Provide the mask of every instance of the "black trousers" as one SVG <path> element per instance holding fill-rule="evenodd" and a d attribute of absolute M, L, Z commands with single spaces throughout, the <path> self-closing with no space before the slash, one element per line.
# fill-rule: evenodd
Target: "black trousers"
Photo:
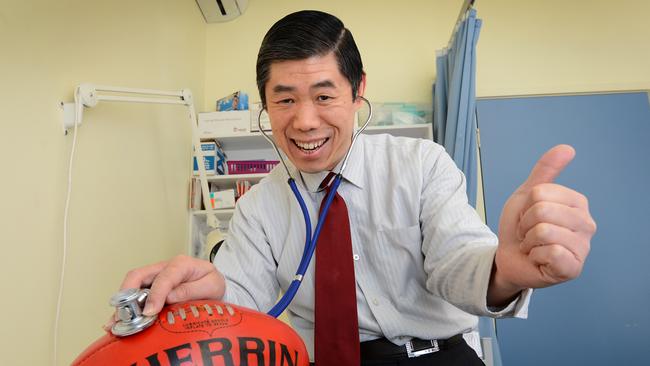
<path fill-rule="evenodd" d="M 424 355 L 419 357 L 409 358 L 406 354 L 401 358 L 397 359 L 393 358 L 384 360 L 361 360 L 361 366 L 484 366 L 483 361 L 479 358 L 474 350 L 463 340 L 463 341 L 446 349 L 437 352 Z M 314 363 L 309 364 L 314 366 Z M 322 365 L 329 366 L 331 365 Z"/>

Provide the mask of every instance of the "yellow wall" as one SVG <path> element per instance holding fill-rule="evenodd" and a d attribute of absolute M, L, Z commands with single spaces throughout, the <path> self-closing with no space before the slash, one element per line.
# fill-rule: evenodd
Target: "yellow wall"
<path fill-rule="evenodd" d="M 71 101 L 74 86 L 82 82 L 173 90 L 188 87 L 202 102 L 205 54 L 205 23 L 194 1 L 184 0 L 169 1 L 3 0 L 0 9 L 0 158 L 2 177 L 0 184 L 0 241 L 2 245 L 0 288 L 2 299 L 0 306 L 3 322 L 0 340 L 3 365 L 52 365 L 54 317 L 62 252 L 62 221 L 67 174 L 67 165 L 72 137 L 62 135 L 59 101 Z M 112 313 L 107 302 L 128 269 L 185 251 L 187 239 L 185 196 L 189 168 L 190 132 L 186 111 L 177 106 L 101 105 L 86 110 L 83 124 L 79 130 L 71 206 L 70 238 L 59 342 L 59 365 L 68 365 L 76 355 L 103 332 L 100 327 Z"/>
<path fill-rule="evenodd" d="M 560 93 L 570 93 L 650 89 L 650 23 L 645 19 L 650 10 L 650 0 L 593 0 L 585 1 L 547 0 L 476 0 L 478 15 L 483 21 L 477 48 L 477 96 L 484 97 Z M 255 60 L 260 43 L 266 30 L 278 19 L 289 12 L 308 8 L 327 11 L 339 16 L 354 35 L 361 52 L 368 77 L 367 96 L 374 102 L 401 101 L 431 103 L 431 89 L 435 76 L 435 51 L 446 46 L 463 0 L 416 0 L 401 2 L 397 7 L 395 2 L 366 0 L 348 1 L 313 0 L 308 3 L 289 0 L 270 1 L 253 1 L 244 16 L 227 24 L 207 25 L 205 107 L 214 108 L 215 100 L 237 90 L 248 91 L 252 100 L 259 101 L 255 80 Z M 479 191 L 478 211 L 483 214 L 482 192 Z"/>
<path fill-rule="evenodd" d="M 431 102 L 431 86 L 434 79 L 435 50 L 447 42 L 460 8 L 459 1 L 445 0 L 440 1 L 418 0 L 401 2 L 364 0 L 346 1 L 313 0 L 308 2 L 292 0 L 257 1 L 252 2 L 243 16 L 229 23 L 208 25 L 206 41 L 206 107 L 213 108 L 216 100 L 236 90 L 243 90 L 248 92 L 252 100 L 259 101 L 255 78 L 255 61 L 262 38 L 271 25 L 283 16 L 291 12 L 304 9 L 316 9 L 326 11 L 338 16 L 352 32 L 364 60 L 364 68 L 368 75 L 367 95 L 371 101 L 404 101 Z"/>
<path fill-rule="evenodd" d="M 3 0 L 0 9 L 0 166 L 3 171 L 0 187 L 0 240 L 3 244 L 1 288 L 3 299 L 0 311 L 6 316 L 0 336 L 5 364 L 51 364 L 52 334 L 62 250 L 62 218 L 71 136 L 62 137 L 58 101 L 71 100 L 73 87 L 82 82 L 165 89 L 191 88 L 204 111 L 212 108 L 215 100 L 235 90 L 245 90 L 258 101 L 254 77 L 254 64 L 259 44 L 268 27 L 286 13 L 306 7 L 329 11 L 341 17 L 354 34 L 363 55 L 368 76 L 368 96 L 375 101 L 430 102 L 436 51 L 447 43 L 462 0 L 375 1 L 371 0 L 252 0 L 245 15 L 229 23 L 205 25 L 194 0 L 87 1 L 81 0 Z M 86 110 L 84 124 L 80 129 L 71 209 L 70 242 L 60 341 L 60 365 L 68 364 L 76 354 L 101 333 L 100 326 L 111 312 L 106 303 L 128 269 L 186 251 L 185 185 L 189 166 L 189 131 L 185 112 L 176 107 L 112 104 Z M 645 0 L 597 1 L 534 0 L 524 1 L 476 0 L 480 18 L 485 19 L 478 46 L 477 94 L 483 96 L 637 89 L 650 89 L 650 24 L 643 17 L 650 12 L 650 2 Z"/>
<path fill-rule="evenodd" d="M 650 24 L 645 18 L 650 11 L 650 3 L 646 0 L 602 0 L 580 1 L 550 0 L 476 0 L 478 15 L 485 21 L 478 42 L 477 96 L 492 96 L 597 91 L 650 89 Z M 372 101 L 383 102 L 392 101 L 431 102 L 431 85 L 435 77 L 435 51 L 446 45 L 463 0 L 415 0 L 402 2 L 366 0 L 347 1 L 313 0 L 308 2 L 292 0 L 252 1 L 244 16 L 226 24 L 208 25 L 206 43 L 206 107 L 213 108 L 215 100 L 239 89 L 249 92 L 252 100 L 259 100 L 255 83 L 255 60 L 261 39 L 272 23 L 289 12 L 306 8 L 328 11 L 339 16 L 353 33 L 360 49 L 368 77 L 367 94 Z"/>
<path fill-rule="evenodd" d="M 650 24 L 647 20 L 647 15 L 650 11 L 650 2 L 646 0 L 592 0 L 574 1 L 552 0 L 512 1 L 506 0 L 477 0 L 477 9 L 484 22 L 478 45 L 477 92 L 478 96 L 489 96 L 623 90 L 650 90 Z"/>

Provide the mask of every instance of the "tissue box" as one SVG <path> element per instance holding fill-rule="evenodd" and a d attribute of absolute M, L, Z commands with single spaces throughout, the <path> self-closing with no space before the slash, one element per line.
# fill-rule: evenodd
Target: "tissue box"
<path fill-rule="evenodd" d="M 223 191 L 211 192 L 210 194 L 211 202 L 213 209 L 217 209 L 234 208 L 235 206 L 235 196 L 234 189 L 228 189 Z"/>
<path fill-rule="evenodd" d="M 204 155 L 205 160 L 205 169 L 207 175 L 216 175 L 216 142 L 205 142 L 201 144 L 201 149 Z M 199 175 L 198 166 L 196 156 L 193 159 L 193 171 L 194 175 Z"/>
<path fill-rule="evenodd" d="M 248 96 L 245 92 L 238 91 L 234 93 L 221 99 L 217 100 L 216 105 L 216 110 L 219 111 L 248 110 L 249 109 L 248 102 Z"/>
<path fill-rule="evenodd" d="M 245 110 L 243 111 L 233 111 L 215 112 L 199 113 L 198 120 L 200 137 L 212 137 L 235 136 L 241 136 L 250 135 L 250 128 L 251 114 L 249 110 Z"/>

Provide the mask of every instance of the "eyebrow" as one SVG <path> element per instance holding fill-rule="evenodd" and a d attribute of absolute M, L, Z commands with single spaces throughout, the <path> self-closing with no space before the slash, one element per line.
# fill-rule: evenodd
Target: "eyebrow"
<path fill-rule="evenodd" d="M 279 85 L 277 85 L 272 88 L 273 92 L 276 93 L 291 92 L 295 90 L 295 88 L 291 86 Z"/>
<path fill-rule="evenodd" d="M 310 86 L 310 89 L 329 88 L 335 88 L 335 86 L 333 82 L 329 80 L 324 80 L 319 82 L 318 82 Z M 291 86 L 283 85 L 280 84 L 273 87 L 273 92 L 276 93 L 290 92 L 295 91 L 295 87 Z"/>
<path fill-rule="evenodd" d="M 310 89 L 327 88 L 335 88 L 335 86 L 333 82 L 329 80 L 324 80 L 310 86 Z"/>

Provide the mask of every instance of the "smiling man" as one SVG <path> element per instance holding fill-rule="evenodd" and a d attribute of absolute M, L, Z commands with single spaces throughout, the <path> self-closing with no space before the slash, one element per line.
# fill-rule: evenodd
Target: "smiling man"
<path fill-rule="evenodd" d="M 284 151 L 291 162 L 302 172 L 313 173 L 331 170 L 343 159 L 350 145 L 354 126 L 354 115 L 363 103 L 361 98 L 353 98 L 351 84 L 338 70 L 338 64 L 333 52 L 320 56 L 312 56 L 303 60 L 290 60 L 272 64 L 266 84 L 266 108 L 272 122 L 272 128 L 276 143 Z M 365 86 L 365 76 L 359 84 L 357 93 L 362 96 Z"/>
<path fill-rule="evenodd" d="M 464 341 L 461 335 L 477 327 L 477 316 L 526 316 L 531 289 L 549 286 L 575 278 L 581 272 L 595 227 L 584 195 L 552 182 L 574 156 L 573 148 L 561 145 L 547 152 L 534 167 L 528 180 L 513 193 L 503 210 L 498 238 L 485 226 L 467 201 L 464 177 L 441 146 L 429 141 L 380 135 L 361 135 L 354 145 L 336 199 L 337 208 L 326 221 L 316 254 L 316 264 L 312 263 L 295 298 L 287 310 L 294 328 L 301 334 L 316 365 L 483 365 L 474 352 Z M 321 185 L 330 171 L 338 172 L 352 141 L 355 114 L 363 105 L 366 79 L 358 49 L 351 34 L 337 17 L 317 11 L 303 11 L 285 16 L 270 29 L 260 47 L 257 64 L 257 82 L 263 104 L 270 117 L 274 140 L 290 161 L 289 171 L 297 181 L 314 224 L 325 193 Z M 302 212 L 287 183 L 287 173 L 279 166 L 239 200 L 229 228 L 229 236 L 212 263 L 184 256 L 131 271 L 124 280 L 122 288 L 152 286 L 144 314 L 155 314 L 167 303 L 196 299 L 214 298 L 268 312 L 281 291 L 286 291 L 301 260 L 305 238 Z M 333 258 L 326 248 L 337 248 Z"/>

